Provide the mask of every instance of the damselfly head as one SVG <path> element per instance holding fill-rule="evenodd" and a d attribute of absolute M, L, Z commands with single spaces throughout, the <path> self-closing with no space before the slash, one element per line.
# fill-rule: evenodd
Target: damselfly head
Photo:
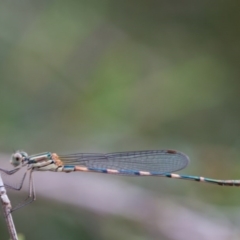
<path fill-rule="evenodd" d="M 28 155 L 26 152 L 20 151 L 18 151 L 13 154 L 12 155 L 10 162 L 13 166 L 17 167 L 18 166 L 21 164 L 23 164 L 25 159 L 29 156 Z"/>

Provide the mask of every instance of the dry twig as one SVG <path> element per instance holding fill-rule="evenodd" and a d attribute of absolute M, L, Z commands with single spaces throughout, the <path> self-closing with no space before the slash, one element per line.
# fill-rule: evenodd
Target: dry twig
<path fill-rule="evenodd" d="M 1 202 L 5 219 L 5 220 L 7 224 L 10 236 L 12 240 L 18 240 L 18 238 L 15 227 L 11 213 L 11 204 L 6 192 L 6 190 L 4 186 L 3 181 L 0 174 L 0 192 Z"/>

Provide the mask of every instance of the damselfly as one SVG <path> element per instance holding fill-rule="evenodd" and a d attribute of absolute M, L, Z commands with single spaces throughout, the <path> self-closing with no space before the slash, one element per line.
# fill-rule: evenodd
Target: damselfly
<path fill-rule="evenodd" d="M 213 179 L 197 176 L 181 175 L 173 173 L 186 167 L 189 162 L 188 156 L 180 152 L 173 150 L 148 150 L 146 151 L 139 151 L 121 152 L 104 154 L 86 153 L 79 153 L 67 155 L 59 155 L 55 153 L 47 152 L 29 156 L 26 152 L 18 151 L 12 155 L 10 162 L 15 168 L 9 171 L 0 168 L 1 171 L 9 175 L 12 175 L 24 167 L 26 167 L 26 170 L 18 187 L 14 187 L 10 185 L 5 184 L 5 186 L 15 190 L 20 190 L 22 187 L 27 174 L 29 171 L 29 193 L 28 197 L 25 201 L 13 209 L 15 210 L 30 203 L 36 199 L 36 196 L 33 183 L 33 178 L 32 173 L 35 171 L 44 171 L 65 172 L 67 173 L 76 171 L 85 172 L 93 172 L 124 175 L 133 176 L 155 176 L 182 179 L 217 184 L 223 186 L 240 186 L 240 180 L 221 180 Z"/>

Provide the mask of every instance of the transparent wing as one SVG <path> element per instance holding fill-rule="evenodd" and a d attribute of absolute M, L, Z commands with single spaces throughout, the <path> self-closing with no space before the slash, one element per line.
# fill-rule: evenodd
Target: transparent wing
<path fill-rule="evenodd" d="M 82 153 L 66 155 L 60 155 L 59 158 L 63 161 L 64 165 L 73 165 L 84 166 L 88 168 L 95 169 L 113 169 L 121 171 L 133 171 L 131 172 L 142 171 L 153 172 L 156 174 L 171 173 L 182 169 L 186 167 L 189 162 L 189 157 L 182 153 L 172 150 L 148 150 L 146 151 L 139 151 L 121 152 L 105 154 L 100 154 Z"/>

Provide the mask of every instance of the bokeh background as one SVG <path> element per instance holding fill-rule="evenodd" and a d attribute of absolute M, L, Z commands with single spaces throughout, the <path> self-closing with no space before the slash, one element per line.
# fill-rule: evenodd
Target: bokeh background
<path fill-rule="evenodd" d="M 240 28 L 239 1 L 157 1 L 73 0 L 65 1 L 1 0 L 0 5 L 0 135 L 1 167 L 10 169 L 9 157 L 14 150 L 23 149 L 30 154 L 48 151 L 60 153 L 83 152 L 105 152 L 156 149 L 176 149 L 189 155 L 192 164 L 181 173 L 224 179 L 240 179 L 240 105 L 239 101 L 240 77 Z M 240 238 L 240 189 L 232 187 L 223 187 L 202 183 L 150 177 L 136 178 L 89 173 L 40 173 L 35 174 L 37 201 L 13 214 L 17 230 L 25 240 L 31 239 L 106 240 L 116 239 L 137 240 L 147 239 L 176 240 L 233 240 Z M 27 193 L 8 191 L 13 204 L 23 200 Z M 5 222 L 1 217 L 0 225 L 1 239 L 9 239 Z"/>

